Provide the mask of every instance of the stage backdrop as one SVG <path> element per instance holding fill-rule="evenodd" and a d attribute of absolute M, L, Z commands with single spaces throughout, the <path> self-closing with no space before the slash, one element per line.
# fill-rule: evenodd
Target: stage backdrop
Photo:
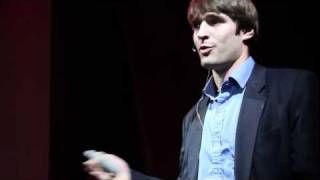
<path fill-rule="evenodd" d="M 0 3 L 0 104 L 0 152 L 1 156 L 0 171 L 0 179 L 5 180 L 45 180 L 49 178 L 49 109 L 50 103 L 49 99 L 50 85 L 50 49 L 51 15 L 50 0 L 26 0 L 22 1 L 14 0 L 2 0 Z"/>

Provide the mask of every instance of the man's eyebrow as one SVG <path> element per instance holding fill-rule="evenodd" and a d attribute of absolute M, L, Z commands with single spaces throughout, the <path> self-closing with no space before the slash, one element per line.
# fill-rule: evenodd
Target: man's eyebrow
<path fill-rule="evenodd" d="M 216 23 L 219 22 L 221 23 L 226 21 L 226 18 L 223 16 L 219 14 L 211 13 L 207 13 L 206 15 L 205 13 L 204 20 L 208 22 L 208 23 L 212 22 Z"/>
<path fill-rule="evenodd" d="M 211 17 L 219 19 L 223 19 L 224 21 L 225 17 L 220 14 L 219 14 L 212 12 L 207 12 L 209 13 L 205 13 L 203 16 L 203 19 L 207 19 L 205 18 L 209 16 Z"/>
<path fill-rule="evenodd" d="M 207 12 L 203 14 L 197 14 L 196 17 L 195 15 L 191 21 L 191 25 L 195 27 L 195 26 L 199 25 L 202 21 L 213 22 L 225 22 L 226 20 L 226 18 L 220 14 L 215 12 Z"/>

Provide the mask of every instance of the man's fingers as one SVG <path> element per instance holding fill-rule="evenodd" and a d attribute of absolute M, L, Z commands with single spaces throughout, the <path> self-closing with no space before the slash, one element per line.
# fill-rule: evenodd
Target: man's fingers
<path fill-rule="evenodd" d="M 84 166 L 86 171 L 103 171 L 103 170 L 100 164 L 97 160 L 93 159 L 89 159 L 91 160 L 88 160 L 82 163 Z"/>
<path fill-rule="evenodd" d="M 84 162 L 83 163 L 85 169 L 88 173 L 94 177 L 99 180 L 130 180 L 130 170 L 129 166 L 126 161 L 119 157 L 113 154 L 110 154 L 106 153 L 99 151 L 101 152 L 95 152 L 95 155 L 90 159 Z"/>

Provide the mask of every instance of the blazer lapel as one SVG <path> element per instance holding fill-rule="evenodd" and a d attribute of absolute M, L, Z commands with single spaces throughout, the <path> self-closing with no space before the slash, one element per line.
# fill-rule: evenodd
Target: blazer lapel
<path fill-rule="evenodd" d="M 248 180 L 250 176 L 251 170 L 252 159 L 254 148 L 256 135 L 260 117 L 263 111 L 265 100 L 264 88 L 265 84 L 266 73 L 266 69 L 259 65 L 255 65 L 255 67 L 247 83 L 245 92 L 241 108 L 237 127 L 235 147 L 235 180 Z"/>

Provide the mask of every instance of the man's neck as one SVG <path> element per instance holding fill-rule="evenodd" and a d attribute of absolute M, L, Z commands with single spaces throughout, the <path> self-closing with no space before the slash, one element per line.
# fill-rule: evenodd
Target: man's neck
<path fill-rule="evenodd" d="M 222 85 L 225 80 L 229 78 L 230 74 L 236 69 L 245 61 L 246 61 L 249 56 L 248 49 L 246 48 L 247 49 L 243 51 L 239 58 L 229 65 L 226 65 L 227 68 L 225 68 L 222 70 L 217 71 L 217 70 L 212 69 L 212 73 L 215 85 L 216 85 L 218 91 L 220 91 Z"/>

